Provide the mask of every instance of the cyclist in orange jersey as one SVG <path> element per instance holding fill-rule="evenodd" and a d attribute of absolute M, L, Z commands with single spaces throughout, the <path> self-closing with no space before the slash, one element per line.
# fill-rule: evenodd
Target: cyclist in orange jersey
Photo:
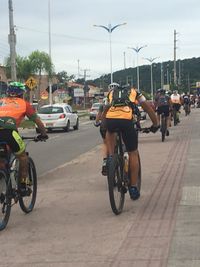
<path fill-rule="evenodd" d="M 6 142 L 19 160 L 19 169 L 20 181 L 22 185 L 22 190 L 27 178 L 28 170 L 28 159 L 27 155 L 25 151 L 25 145 L 23 141 L 18 132 L 18 128 L 22 120 L 27 116 L 31 120 L 37 124 L 41 134 L 37 136 L 39 140 L 44 140 L 48 139 L 48 135 L 46 134 L 46 130 L 44 126 L 31 104 L 23 99 L 23 96 L 26 90 L 25 86 L 21 83 L 17 82 L 11 82 L 8 86 L 7 92 L 7 97 L 0 99 L 0 142 Z"/>
<path fill-rule="evenodd" d="M 127 88 L 128 92 L 128 96 L 125 96 L 125 89 L 121 88 L 118 84 L 115 83 L 110 85 L 110 88 L 112 85 L 112 89 L 108 95 L 108 101 L 110 106 L 106 114 L 106 125 L 107 129 L 106 136 L 109 155 L 108 163 L 114 153 L 115 139 L 115 132 L 118 128 L 122 134 L 122 137 L 127 151 L 129 155 L 129 160 L 131 176 L 129 191 L 131 199 L 135 200 L 139 198 L 140 194 L 137 188 L 137 180 L 139 168 L 138 153 L 138 140 L 136 131 L 133 124 L 134 110 L 133 105 L 137 101 L 148 114 L 153 124 L 151 127 L 151 131 L 155 133 L 159 128 L 156 115 L 148 102 L 147 102 L 145 97 L 134 88 Z M 117 99 L 117 94 L 121 96 L 121 99 Z"/>

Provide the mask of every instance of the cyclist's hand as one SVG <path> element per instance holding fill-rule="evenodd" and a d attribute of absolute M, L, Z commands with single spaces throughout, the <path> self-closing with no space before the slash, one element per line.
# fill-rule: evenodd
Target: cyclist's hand
<path fill-rule="evenodd" d="M 99 120 L 98 122 L 96 121 L 95 120 L 94 125 L 95 127 L 99 127 L 101 123 Z"/>
<path fill-rule="evenodd" d="M 41 134 L 37 136 L 37 140 L 41 141 L 45 141 L 49 138 L 48 135 L 43 135 Z"/>
<path fill-rule="evenodd" d="M 157 131 L 160 127 L 161 126 L 156 126 L 152 125 L 150 128 L 150 131 L 154 133 L 158 132 Z"/>

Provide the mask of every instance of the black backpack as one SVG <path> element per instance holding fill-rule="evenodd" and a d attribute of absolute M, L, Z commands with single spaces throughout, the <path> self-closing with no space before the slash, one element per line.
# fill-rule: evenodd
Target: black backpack
<path fill-rule="evenodd" d="M 131 91 L 129 88 L 125 87 L 118 87 L 114 89 L 113 88 L 113 92 L 111 106 L 117 107 L 120 106 L 129 106 L 131 102 L 129 98 Z"/>

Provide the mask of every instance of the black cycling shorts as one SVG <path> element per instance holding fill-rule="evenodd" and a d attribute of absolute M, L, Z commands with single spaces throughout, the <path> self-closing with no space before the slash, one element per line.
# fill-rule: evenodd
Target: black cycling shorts
<path fill-rule="evenodd" d="M 157 114 L 160 115 L 161 115 L 163 112 L 165 117 L 169 117 L 169 113 L 170 109 L 169 105 L 162 105 L 164 106 L 159 106 L 157 109 Z"/>
<path fill-rule="evenodd" d="M 6 142 L 8 144 L 12 151 L 13 152 L 17 154 L 23 152 L 25 148 L 25 145 L 23 141 L 17 131 L 9 129 L 0 129 L 0 143 L 2 142 Z"/>
<path fill-rule="evenodd" d="M 124 119 L 111 119 L 107 118 L 106 121 L 106 126 L 108 131 L 112 133 L 113 132 L 115 132 L 119 130 L 121 132 L 123 141 L 125 145 L 128 152 L 131 152 L 137 150 L 138 146 L 138 139 L 136 131 L 134 127 L 134 124 L 132 120 Z"/>
<path fill-rule="evenodd" d="M 173 103 L 173 109 L 176 109 L 174 110 L 179 111 L 180 110 L 181 104 L 175 103 Z"/>

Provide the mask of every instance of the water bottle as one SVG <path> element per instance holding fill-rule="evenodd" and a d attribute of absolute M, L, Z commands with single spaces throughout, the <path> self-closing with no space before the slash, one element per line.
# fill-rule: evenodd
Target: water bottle
<path fill-rule="evenodd" d="M 128 174 L 129 164 L 129 157 L 128 152 L 124 152 L 124 170 L 125 174 Z"/>

